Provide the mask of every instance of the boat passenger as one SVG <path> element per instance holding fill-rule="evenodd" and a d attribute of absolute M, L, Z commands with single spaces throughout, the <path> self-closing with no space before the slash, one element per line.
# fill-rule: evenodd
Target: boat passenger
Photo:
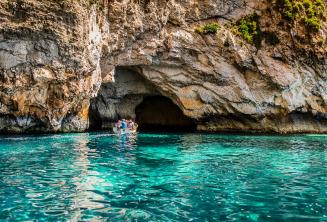
<path fill-rule="evenodd" d="M 127 128 L 127 124 L 125 119 L 124 118 L 121 122 L 121 129 L 126 129 Z"/>
<path fill-rule="evenodd" d="M 134 127 L 134 122 L 132 120 L 128 120 L 127 123 L 128 130 L 129 129 L 133 129 Z"/>
<path fill-rule="evenodd" d="M 118 121 L 115 125 L 116 128 L 119 129 L 120 129 L 122 124 L 121 120 L 118 120 Z"/>

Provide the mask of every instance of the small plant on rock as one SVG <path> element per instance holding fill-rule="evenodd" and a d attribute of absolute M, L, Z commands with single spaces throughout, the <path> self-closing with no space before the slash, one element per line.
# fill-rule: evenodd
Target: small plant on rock
<path fill-rule="evenodd" d="M 262 38 L 262 33 L 260 29 L 259 22 L 259 17 L 256 13 L 249 15 L 244 17 L 238 21 L 237 21 L 235 25 L 236 29 L 235 29 L 238 34 L 242 36 L 242 38 L 248 42 L 248 43 L 253 44 L 258 48 L 260 47 Z"/>
<path fill-rule="evenodd" d="M 323 0 L 275 0 L 275 4 L 285 20 L 289 21 L 292 23 L 297 22 L 295 21 L 303 22 L 305 26 L 309 31 L 316 32 L 320 30 L 321 26 L 321 20 L 326 20 L 326 12 L 325 5 Z"/>
<path fill-rule="evenodd" d="M 195 28 L 195 32 L 199 33 L 200 34 L 216 34 L 219 29 L 220 29 L 220 25 L 218 23 L 214 22 L 206 24 L 202 26 L 200 26 Z"/>
<path fill-rule="evenodd" d="M 309 18 L 305 19 L 305 23 L 308 29 L 313 30 L 311 31 L 317 32 L 319 31 L 321 26 L 320 21 L 317 17 L 311 17 L 313 18 Z"/>

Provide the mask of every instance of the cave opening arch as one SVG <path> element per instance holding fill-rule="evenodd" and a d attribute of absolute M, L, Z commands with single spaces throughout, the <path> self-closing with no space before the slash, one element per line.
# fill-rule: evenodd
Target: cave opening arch
<path fill-rule="evenodd" d="M 196 130 L 196 124 L 194 120 L 184 115 L 181 109 L 170 99 L 164 96 L 160 95 L 152 96 L 145 97 L 141 103 L 135 108 L 136 122 L 138 123 L 140 131 L 160 131 L 183 132 L 190 132 Z"/>
<path fill-rule="evenodd" d="M 114 82 L 104 83 L 101 86 L 96 98 L 92 99 L 89 112 L 90 130 L 110 130 L 118 119 L 133 119 L 138 123 L 140 131 L 192 131 L 196 130 L 196 125 L 194 120 L 185 115 L 178 105 L 175 104 L 171 98 L 164 96 L 161 91 L 159 86 L 155 84 L 149 79 L 142 75 L 141 68 L 136 66 L 120 66 L 116 68 L 114 76 Z"/>

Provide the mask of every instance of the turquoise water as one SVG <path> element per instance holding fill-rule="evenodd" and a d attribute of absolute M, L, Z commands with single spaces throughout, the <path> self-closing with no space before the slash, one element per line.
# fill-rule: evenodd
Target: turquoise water
<path fill-rule="evenodd" d="M 0 137 L 0 221 L 327 221 L 327 136 L 248 136 L 192 134 L 140 134 L 136 136 L 115 136 L 103 133 L 86 134 L 78 134 L 14 137 Z"/>

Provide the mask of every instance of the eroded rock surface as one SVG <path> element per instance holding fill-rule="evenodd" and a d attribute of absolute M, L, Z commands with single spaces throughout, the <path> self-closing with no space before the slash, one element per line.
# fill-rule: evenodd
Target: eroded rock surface
<path fill-rule="evenodd" d="M 108 32 L 108 25 L 105 17 L 99 17 L 95 10 L 88 10 L 77 4 L 69 4 L 65 2 L 37 1 L 1 1 L 0 6 L 0 116 L 0 130 L 4 132 L 20 132 L 39 131 L 44 132 L 67 131 L 80 131 L 88 128 L 88 112 L 90 98 L 96 95 L 101 83 L 100 59 L 102 46 Z"/>
<path fill-rule="evenodd" d="M 327 133 L 327 112 L 326 45 L 326 24 L 323 23 L 320 32 L 315 34 L 305 33 L 300 27 L 288 27 L 277 11 L 273 9 L 271 1 L 243 0 L 194 0 L 180 1 L 176 0 L 158 1 L 112 1 L 102 9 L 75 1 L 46 1 L 26 0 L 14 1 L 5 0 L 0 2 L 0 132 L 59 131 L 82 131 L 88 129 L 90 115 L 96 125 L 105 127 L 119 117 L 135 118 L 135 108 L 148 96 L 162 95 L 168 98 L 182 110 L 183 114 L 196 122 L 198 130 L 213 131 L 250 131 L 288 133 L 307 132 Z M 260 27 L 262 31 L 275 33 L 281 41 L 276 45 L 272 45 L 264 39 L 260 48 L 253 47 L 233 32 L 230 24 L 244 16 L 256 12 L 260 17 Z M 195 27 L 213 21 L 217 22 L 222 26 L 216 35 L 200 35 L 193 31 Z M 90 100 L 92 104 L 89 113 Z"/>
<path fill-rule="evenodd" d="M 98 129 L 109 129 L 112 127 L 111 123 L 115 122 L 119 119 L 124 118 L 129 118 L 136 119 L 135 108 L 142 102 L 145 97 L 156 95 L 160 95 L 159 93 L 153 85 L 131 68 L 122 68 L 118 67 L 115 71 L 116 73 L 116 77 L 114 82 L 107 83 L 103 83 L 101 88 L 98 93 L 97 97 L 93 99 L 91 104 L 90 113 L 91 128 Z"/>

